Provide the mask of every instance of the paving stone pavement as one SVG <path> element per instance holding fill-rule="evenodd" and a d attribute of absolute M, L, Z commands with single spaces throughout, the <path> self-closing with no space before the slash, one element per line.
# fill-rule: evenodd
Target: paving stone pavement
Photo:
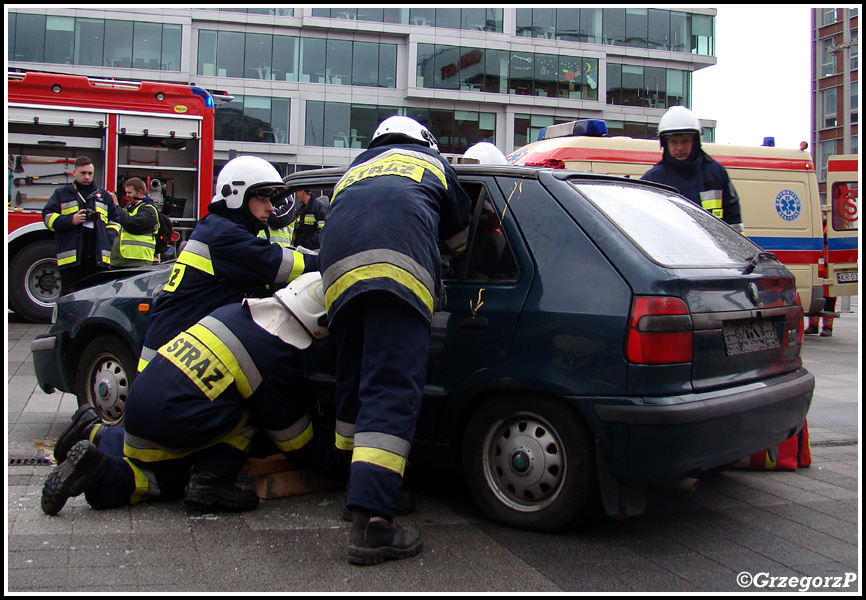
<path fill-rule="evenodd" d="M 57 439 L 78 404 L 72 394 L 45 394 L 37 388 L 29 351 L 30 341 L 48 327 L 23 323 L 9 312 L 7 332 L 7 592 L 138 593 L 195 592 L 301 593 L 446 592 L 774 592 L 809 591 L 853 593 L 860 591 L 860 471 L 858 394 L 859 367 L 840 370 L 833 353 L 847 357 L 859 347 L 859 310 L 838 320 L 836 337 L 828 339 L 809 338 L 804 347 L 805 364 L 818 378 L 833 377 L 816 395 L 813 406 L 843 397 L 846 419 L 819 418 L 811 428 L 813 466 L 796 472 L 727 471 L 702 479 L 694 490 L 651 485 L 646 515 L 625 521 L 601 517 L 577 530 L 551 535 L 509 529 L 490 522 L 473 505 L 464 486 L 453 478 L 425 473 L 409 474 L 406 484 L 418 493 L 418 512 L 399 521 L 418 525 L 424 535 L 424 549 L 417 558 L 369 567 L 351 566 L 344 557 L 349 526 L 339 518 L 344 495 L 337 490 L 263 502 L 257 510 L 241 514 L 208 514 L 188 509 L 181 503 L 149 504 L 104 511 L 92 511 L 81 497 L 71 499 L 58 516 L 48 517 L 40 509 L 41 486 L 52 467 L 33 441 Z"/>

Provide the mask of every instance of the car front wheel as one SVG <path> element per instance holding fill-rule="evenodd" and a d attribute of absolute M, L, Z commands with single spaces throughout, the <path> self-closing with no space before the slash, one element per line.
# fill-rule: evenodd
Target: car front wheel
<path fill-rule="evenodd" d="M 112 425 L 120 424 L 123 418 L 126 399 L 137 371 L 137 360 L 133 353 L 125 342 L 112 334 L 103 334 L 93 339 L 84 349 L 80 356 L 76 378 L 76 391 L 79 405 L 91 404 L 105 423 Z"/>
<path fill-rule="evenodd" d="M 599 505 L 599 496 L 592 451 L 592 436 L 574 412 L 560 403 L 544 398 L 514 398 L 489 399 L 473 415 L 465 433 L 463 459 L 467 483 L 476 502 L 489 518 L 504 525 L 538 531 L 553 532 L 574 526 L 593 514 Z"/>

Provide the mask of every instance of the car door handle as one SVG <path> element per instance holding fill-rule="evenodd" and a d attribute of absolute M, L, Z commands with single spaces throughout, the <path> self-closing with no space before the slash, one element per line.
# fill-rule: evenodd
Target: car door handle
<path fill-rule="evenodd" d="M 473 334 L 482 334 L 487 332 L 489 327 L 488 319 L 481 317 L 466 317 L 461 319 L 458 323 L 459 328 L 462 333 Z"/>

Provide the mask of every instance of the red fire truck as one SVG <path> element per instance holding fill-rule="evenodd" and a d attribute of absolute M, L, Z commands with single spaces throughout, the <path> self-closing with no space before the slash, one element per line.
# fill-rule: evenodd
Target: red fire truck
<path fill-rule="evenodd" d="M 52 233 L 42 223 L 41 211 L 55 189 L 73 181 L 71 174 L 76 157 L 87 156 L 93 161 L 96 183 L 110 191 L 123 191 L 123 181 L 132 176 L 144 180 L 156 205 L 171 218 L 175 229 L 182 239 L 205 213 L 213 192 L 214 97 L 205 89 L 182 84 L 122 81 L 35 72 L 9 73 L 7 77 L 8 226 L 7 247 L 9 264 L 8 295 L 11 307 L 23 318 L 33 321 L 49 321 L 60 287 Z"/>

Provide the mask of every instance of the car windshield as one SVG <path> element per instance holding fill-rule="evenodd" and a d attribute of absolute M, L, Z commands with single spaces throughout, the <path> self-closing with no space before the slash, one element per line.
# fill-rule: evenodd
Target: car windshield
<path fill-rule="evenodd" d="M 643 187 L 613 183 L 572 181 L 572 185 L 615 224 L 652 260 L 664 266 L 673 267 L 714 267 L 740 266 L 759 250 L 754 244 L 723 222 L 685 199 L 675 195 Z"/>

